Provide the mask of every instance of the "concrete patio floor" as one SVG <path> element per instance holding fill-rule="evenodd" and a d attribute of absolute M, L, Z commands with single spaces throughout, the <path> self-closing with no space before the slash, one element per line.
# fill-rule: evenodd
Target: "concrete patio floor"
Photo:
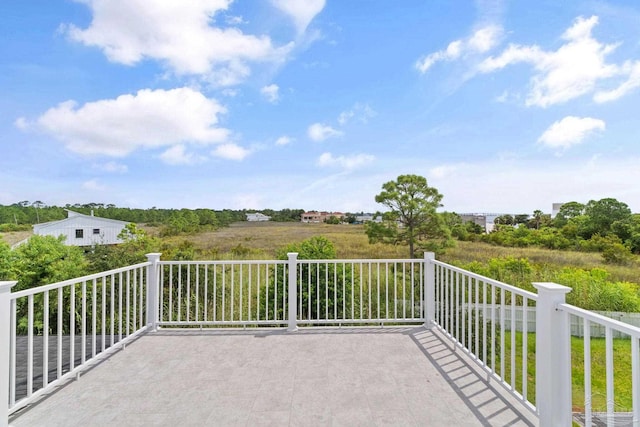
<path fill-rule="evenodd" d="M 10 419 L 11 426 L 132 426 L 155 425 L 180 426 L 428 426 L 537 426 L 537 419 L 494 381 L 487 381 L 487 375 L 438 333 L 419 327 L 388 327 L 381 328 L 304 329 L 291 333 L 280 330 L 179 330 L 165 329 L 144 335 L 82 375 L 78 381 L 72 380 L 32 405 L 13 415 Z"/>

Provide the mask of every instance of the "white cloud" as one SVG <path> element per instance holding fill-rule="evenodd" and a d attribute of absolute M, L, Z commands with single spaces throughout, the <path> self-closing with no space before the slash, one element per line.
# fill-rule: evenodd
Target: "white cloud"
<path fill-rule="evenodd" d="M 235 84 L 250 72 L 245 62 L 260 61 L 278 61 L 283 60 L 294 45 L 290 44 L 276 48 L 268 36 L 257 36 L 245 34 L 237 28 L 218 28 L 211 26 L 212 18 L 218 13 L 227 10 L 232 0 L 206 0 L 183 2 L 156 0 L 82 0 L 92 11 L 92 20 L 88 28 L 82 29 L 71 24 L 61 27 L 71 39 L 89 46 L 95 46 L 101 49 L 110 61 L 130 65 L 136 64 L 145 59 L 153 59 L 161 62 L 178 75 L 210 75 L 212 80 L 221 85 Z"/>
<path fill-rule="evenodd" d="M 337 120 L 340 125 L 342 126 L 349 122 L 355 117 L 359 121 L 363 123 L 367 123 L 370 118 L 375 117 L 376 113 L 368 104 L 364 104 L 356 103 L 351 109 L 341 112 Z"/>
<path fill-rule="evenodd" d="M 21 130 L 27 130 L 29 126 L 29 124 L 27 120 L 23 117 L 20 117 L 14 121 L 14 126 Z"/>
<path fill-rule="evenodd" d="M 433 168 L 429 170 L 429 176 L 435 178 L 441 179 L 450 176 L 458 170 L 458 169 L 464 165 L 441 165 Z"/>
<path fill-rule="evenodd" d="M 317 164 L 322 167 L 340 167 L 344 169 L 352 170 L 372 162 L 376 159 L 373 155 L 364 154 L 360 154 L 349 156 L 334 156 L 328 152 L 324 152 L 318 159 Z"/>
<path fill-rule="evenodd" d="M 323 141 L 329 138 L 342 136 L 343 132 L 335 129 L 330 126 L 320 123 L 315 123 L 310 125 L 307 132 L 310 139 L 314 141 L 319 142 Z"/>
<path fill-rule="evenodd" d="M 207 98 L 201 93 L 188 88 L 179 88 L 170 90 L 156 90 L 144 89 L 139 91 L 134 95 L 129 94 L 110 99 L 92 102 L 79 106 L 73 101 L 66 101 L 47 111 L 36 120 L 35 124 L 39 129 L 63 142 L 69 150 L 86 155 L 124 156 L 139 148 L 150 148 L 189 143 L 204 145 L 226 142 L 230 130 L 217 127 L 218 116 L 227 110 L 216 101 Z"/>
<path fill-rule="evenodd" d="M 544 145 L 553 148 L 567 149 L 572 146 L 580 143 L 588 136 L 597 131 L 604 131 L 606 126 L 603 120 L 587 117 L 582 118 L 571 116 L 567 116 L 561 120 L 553 123 L 540 137 L 537 141 Z"/>
<path fill-rule="evenodd" d="M 607 102 L 615 100 L 640 87 L 640 61 L 636 61 L 632 64 L 628 61 L 622 69 L 628 72 L 628 79 L 622 83 L 615 89 L 607 91 L 599 91 L 595 93 L 594 100 L 599 103 Z"/>
<path fill-rule="evenodd" d="M 272 4 L 283 12 L 290 16 L 294 23 L 299 34 L 304 33 L 314 17 L 322 11 L 325 5 L 325 0 L 307 0 L 303 1 L 297 0 L 272 0 Z"/>
<path fill-rule="evenodd" d="M 237 25 L 246 24 L 249 22 L 244 20 L 242 16 L 228 16 L 225 18 L 225 22 L 229 25 L 235 26 Z"/>
<path fill-rule="evenodd" d="M 94 168 L 105 172 L 114 173 L 125 173 L 128 171 L 128 167 L 126 165 L 112 161 L 110 161 L 103 164 L 94 164 Z"/>
<path fill-rule="evenodd" d="M 279 86 L 275 84 L 273 84 L 266 86 L 262 87 L 260 91 L 263 96 L 267 99 L 267 101 L 274 104 L 278 102 L 280 97 L 279 96 Z"/>
<path fill-rule="evenodd" d="M 160 157 L 166 164 L 173 165 L 191 165 L 201 163 L 207 160 L 205 157 L 186 152 L 186 148 L 183 144 L 179 144 L 171 147 L 161 154 Z"/>
<path fill-rule="evenodd" d="M 82 189 L 93 191 L 103 191 L 107 189 L 108 188 L 104 185 L 99 183 L 97 180 L 93 179 L 85 182 L 82 185 Z"/>
<path fill-rule="evenodd" d="M 536 71 L 530 80 L 531 88 L 526 100 L 526 105 L 545 107 L 570 100 L 593 91 L 598 81 L 610 78 L 620 74 L 621 70 L 616 64 L 606 64 L 605 57 L 615 49 L 618 45 L 601 43 L 592 37 L 591 33 L 598 20 L 598 16 L 593 16 L 587 19 L 578 17 L 570 28 L 566 30 L 562 37 L 566 42 L 555 51 L 544 51 L 538 45 L 524 46 L 512 44 L 498 56 L 488 58 L 479 65 L 479 71 L 487 73 L 501 69 L 509 65 L 521 62 L 530 63 Z M 604 99 L 608 96 L 604 94 L 600 96 Z M 622 89 L 623 93 L 629 89 Z"/>
<path fill-rule="evenodd" d="M 280 137 L 275 141 L 275 143 L 276 145 L 281 146 L 287 145 L 294 141 L 293 140 L 291 137 L 284 135 Z"/>
<path fill-rule="evenodd" d="M 251 151 L 235 144 L 231 143 L 226 143 L 217 146 L 211 154 L 217 157 L 232 160 L 242 160 L 250 154 L 251 154 Z"/>
<path fill-rule="evenodd" d="M 456 40 L 450 43 L 446 49 L 434 52 L 422 58 L 416 62 L 415 66 L 421 73 L 425 73 L 436 63 L 442 61 L 451 61 L 456 60 L 468 54 L 481 54 L 487 52 L 496 46 L 502 36 L 503 31 L 502 28 L 496 25 L 488 25 L 474 32 L 469 38 L 462 40 Z"/>

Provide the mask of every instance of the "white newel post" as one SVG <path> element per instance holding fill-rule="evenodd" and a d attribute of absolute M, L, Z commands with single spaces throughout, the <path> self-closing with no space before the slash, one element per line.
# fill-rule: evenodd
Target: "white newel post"
<path fill-rule="evenodd" d="M 558 309 L 558 305 L 565 303 L 565 296 L 572 288 L 553 283 L 540 283 L 532 283 L 538 291 L 538 297 L 536 307 L 536 405 L 539 417 L 539 423 L 540 427 L 557 426 L 572 426 L 572 405 L 570 329 L 569 314 Z"/>
<path fill-rule="evenodd" d="M 424 286 L 425 322 L 424 324 L 425 328 L 431 329 L 435 324 L 435 264 L 431 261 L 435 260 L 435 254 L 432 252 L 424 252 Z"/>
<path fill-rule="evenodd" d="M 288 324 L 287 331 L 292 332 L 297 330 L 297 259 L 298 253 L 288 253 L 288 280 L 287 284 L 288 288 Z"/>
<path fill-rule="evenodd" d="M 147 326 L 151 326 L 152 331 L 157 331 L 158 313 L 159 276 L 159 264 L 161 253 L 151 253 L 146 254 L 148 261 L 152 264 L 148 266 L 147 277 L 147 318 L 146 320 Z"/>
<path fill-rule="evenodd" d="M 0 427 L 8 427 L 9 403 L 10 360 L 10 351 L 11 323 L 10 319 L 11 315 L 11 289 L 18 281 L 0 281 Z"/>

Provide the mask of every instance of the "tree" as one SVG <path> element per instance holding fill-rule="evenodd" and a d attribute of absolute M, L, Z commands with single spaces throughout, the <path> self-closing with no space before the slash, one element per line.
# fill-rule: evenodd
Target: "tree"
<path fill-rule="evenodd" d="M 547 226 L 551 221 L 550 215 L 546 214 L 539 210 L 534 210 L 532 218 L 528 222 L 528 227 L 530 228 L 539 229 L 544 226 Z"/>
<path fill-rule="evenodd" d="M 506 214 L 505 215 L 501 215 L 495 218 L 494 220 L 494 224 L 507 225 L 514 225 L 514 218 L 512 215 Z"/>
<path fill-rule="evenodd" d="M 613 198 L 606 198 L 597 201 L 591 200 L 586 204 L 584 213 L 587 218 L 584 229 L 580 233 L 583 237 L 587 239 L 596 234 L 606 235 L 612 232 L 611 227 L 614 222 L 619 221 L 629 221 L 632 216 L 630 208 L 625 203 L 620 202 Z"/>
<path fill-rule="evenodd" d="M 326 316 L 331 319 L 337 319 L 344 318 L 345 314 L 343 310 L 345 301 L 351 300 L 351 287 L 353 271 L 351 266 L 340 267 L 336 264 L 327 262 L 317 263 L 303 263 L 298 268 L 298 277 L 299 283 L 308 285 L 300 287 L 300 295 L 301 301 L 299 309 L 303 319 L 313 320 Z M 269 285 L 261 290 L 261 312 L 271 319 L 283 319 L 288 307 L 288 290 L 280 286 L 276 286 L 276 279 L 284 277 L 286 273 L 283 265 L 274 267 L 277 271 L 272 273 Z M 279 250 L 277 258 L 283 260 L 288 259 L 288 253 L 294 252 L 299 254 L 297 260 L 330 260 L 336 258 L 336 251 L 332 242 L 323 236 L 315 236 L 296 244 L 291 244 Z M 281 307 L 277 307 L 268 301 L 285 301 Z M 316 286 L 309 286 L 313 279 Z"/>
<path fill-rule="evenodd" d="M 365 227 L 370 243 L 380 242 L 394 244 L 403 243 L 408 244 L 410 257 L 414 258 L 416 245 L 428 239 L 450 240 L 450 233 L 444 222 L 443 218 L 436 213 L 436 209 L 441 206 L 442 196 L 436 188 L 429 187 L 426 178 L 416 175 L 399 175 L 396 181 L 390 181 L 382 185 L 383 191 L 375 197 L 376 202 L 383 204 L 391 210 L 382 215 L 384 221 L 380 223 L 372 222 L 367 223 Z"/>

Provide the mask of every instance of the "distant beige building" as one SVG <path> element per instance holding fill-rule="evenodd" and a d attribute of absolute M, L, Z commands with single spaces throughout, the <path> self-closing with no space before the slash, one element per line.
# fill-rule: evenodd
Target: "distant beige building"
<path fill-rule="evenodd" d="M 333 216 L 340 219 L 343 219 L 345 213 L 337 212 L 326 212 L 311 211 L 305 212 L 301 215 L 301 222 L 308 223 L 321 223 Z"/>

